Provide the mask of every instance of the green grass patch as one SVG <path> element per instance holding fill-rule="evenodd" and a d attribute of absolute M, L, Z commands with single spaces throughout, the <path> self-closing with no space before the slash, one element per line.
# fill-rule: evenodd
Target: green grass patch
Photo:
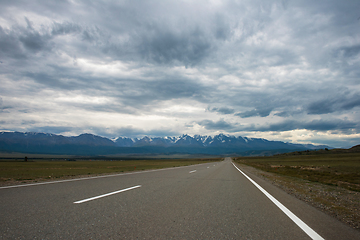
<path fill-rule="evenodd" d="M 330 185 L 336 185 L 348 189 L 356 191 L 360 191 L 360 153 L 334 153 L 330 154 L 317 154 L 295 155 L 280 155 L 269 157 L 244 157 L 236 158 L 235 161 L 269 172 L 276 173 L 282 175 L 304 179 L 313 182 L 317 182 Z"/>
<path fill-rule="evenodd" d="M 218 161 L 222 159 L 180 159 L 172 160 L 174 159 L 166 160 L 125 160 L 107 161 L 97 160 L 95 161 L 87 160 L 65 161 L 55 160 L 56 161 L 37 159 L 32 159 L 27 162 L 16 160 L 12 160 L 0 161 L 0 182 L 12 181 L 14 180 L 18 181 L 46 179 L 53 179 L 67 177 L 72 177 L 81 175 L 85 175 L 108 174 L 125 172 L 175 167 L 198 164 L 207 162 Z"/>

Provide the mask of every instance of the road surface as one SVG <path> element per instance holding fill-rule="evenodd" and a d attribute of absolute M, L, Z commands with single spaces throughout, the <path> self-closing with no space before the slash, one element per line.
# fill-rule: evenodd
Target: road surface
<path fill-rule="evenodd" d="M 104 177 L 54 183 L 6 188 L 0 188 L 0 239 L 313 239 L 360 239 L 360 233 L 251 174 L 236 168 L 229 157 L 221 162 L 153 171 L 135 172 Z M 314 236 L 302 229 L 298 222 L 288 216 L 284 211 L 289 211 L 316 234 Z M 271 196 L 287 210 L 282 209 L 272 201 Z M 265 193 L 255 186 L 252 180 L 256 182 Z"/>

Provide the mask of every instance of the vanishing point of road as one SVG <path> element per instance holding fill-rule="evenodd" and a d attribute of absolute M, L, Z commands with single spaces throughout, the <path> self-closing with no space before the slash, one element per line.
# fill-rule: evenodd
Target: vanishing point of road
<path fill-rule="evenodd" d="M 126 173 L 90 178 L 0 188 L 0 239 L 360 239 L 360 233 L 329 216 L 280 190 L 269 183 L 243 170 L 232 162 L 230 158 L 226 158 L 224 161 L 176 168 Z"/>

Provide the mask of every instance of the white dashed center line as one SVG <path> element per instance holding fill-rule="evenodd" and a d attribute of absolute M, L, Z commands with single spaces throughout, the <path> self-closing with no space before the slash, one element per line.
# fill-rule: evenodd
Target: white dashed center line
<path fill-rule="evenodd" d="M 141 185 L 137 185 L 139 186 L 136 186 L 128 188 L 113 192 L 101 195 L 86 199 L 74 202 L 74 204 L 82 203 L 93 200 L 108 196 L 122 192 L 130 190 L 141 187 Z"/>

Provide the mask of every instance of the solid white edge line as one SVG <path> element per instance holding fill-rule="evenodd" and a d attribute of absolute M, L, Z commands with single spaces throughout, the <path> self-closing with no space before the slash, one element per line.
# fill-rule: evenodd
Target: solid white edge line
<path fill-rule="evenodd" d="M 235 168 L 242 174 L 252 183 L 262 192 L 279 208 L 296 224 L 311 238 L 315 240 L 324 240 L 324 238 L 323 238 L 306 224 L 299 218 L 288 209 L 259 185 L 253 180 L 244 173 L 233 163 L 232 163 Z"/>
<path fill-rule="evenodd" d="M 1 187 L 0 188 L 1 189 L 15 188 L 33 186 L 40 185 L 51 184 L 67 182 L 76 181 L 93 179 L 100 178 L 112 177 L 116 176 L 127 175 L 143 173 L 158 171 L 168 170 L 175 169 L 183 168 L 188 167 L 192 167 L 197 165 L 208 164 L 206 163 L 200 163 L 202 164 L 197 164 L 186 166 L 174 167 L 168 168 L 156 169 L 138 172 L 132 172 L 115 174 L 99 176 L 89 177 L 82 178 L 70 179 L 56 181 L 46 182 L 34 183 L 18 185 L 5 186 Z"/>
<path fill-rule="evenodd" d="M 74 204 L 77 204 L 86 202 L 97 199 L 101 198 L 115 194 L 126 191 L 141 187 L 141 185 L 137 185 L 139 186 L 136 186 L 124 189 L 109 193 L 101 195 L 86 199 L 74 202 Z"/>

